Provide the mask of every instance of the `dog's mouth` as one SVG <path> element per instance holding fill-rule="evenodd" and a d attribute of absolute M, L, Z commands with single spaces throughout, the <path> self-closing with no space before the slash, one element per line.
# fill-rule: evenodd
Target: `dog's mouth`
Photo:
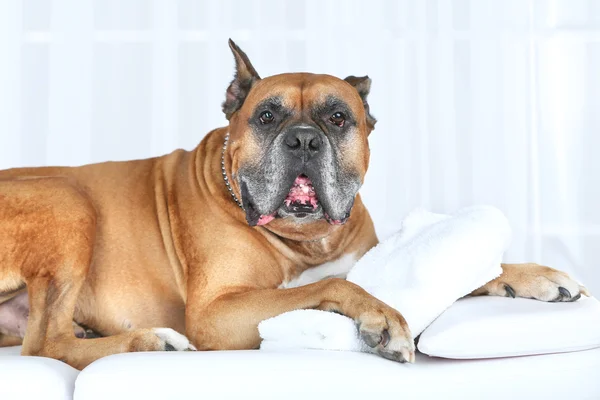
<path fill-rule="evenodd" d="M 289 192 L 284 201 L 284 205 L 287 211 L 291 213 L 297 214 L 314 213 L 319 207 L 319 201 L 311 180 L 307 176 L 303 174 L 297 177 L 289 191 Z"/>
<path fill-rule="evenodd" d="M 301 174 L 295 180 L 292 185 L 281 206 L 274 212 L 268 215 L 260 215 L 256 225 L 266 225 L 274 219 L 279 217 L 280 218 L 292 217 L 298 220 L 312 221 L 324 218 L 329 223 L 333 225 L 340 225 L 345 223 L 349 217 L 349 213 L 345 218 L 340 220 L 333 219 L 324 211 L 312 182 L 308 176 Z"/>
<path fill-rule="evenodd" d="M 261 215 L 256 223 L 258 226 L 267 224 L 277 217 L 285 218 L 290 216 L 300 220 L 315 220 L 325 218 L 331 224 L 336 225 L 340 225 L 346 222 L 347 218 L 340 220 L 331 219 L 328 214 L 324 212 L 315 189 L 311 180 L 308 176 L 301 174 L 295 180 L 281 206 L 274 213 L 267 215 Z"/>
<path fill-rule="evenodd" d="M 294 181 L 283 203 L 277 211 L 269 215 L 261 215 L 256 225 L 264 225 L 270 222 L 275 218 L 283 214 L 286 216 L 293 216 L 297 218 L 304 218 L 310 215 L 314 215 L 322 210 L 314 187 L 309 177 L 301 173 Z"/>

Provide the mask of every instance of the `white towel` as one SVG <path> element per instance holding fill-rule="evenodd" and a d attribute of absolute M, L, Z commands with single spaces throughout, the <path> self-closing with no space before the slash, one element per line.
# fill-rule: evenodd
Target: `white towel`
<path fill-rule="evenodd" d="M 405 318 L 414 337 L 418 336 L 426 327 L 455 301 L 500 275 L 502 256 L 510 244 L 511 230 L 506 217 L 497 208 L 486 206 L 477 206 L 463 209 L 452 215 L 435 214 L 421 209 L 414 210 L 403 221 L 401 230 L 366 253 L 349 272 L 347 279 L 361 286 L 371 294 L 401 312 Z M 261 349 L 284 349 L 301 348 L 358 351 L 372 351 L 360 338 L 353 320 L 337 314 L 316 310 L 296 310 L 262 321 L 258 327 L 262 340 Z"/>

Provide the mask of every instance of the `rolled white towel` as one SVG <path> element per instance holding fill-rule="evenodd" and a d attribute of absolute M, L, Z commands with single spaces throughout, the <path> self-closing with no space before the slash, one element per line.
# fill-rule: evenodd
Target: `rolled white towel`
<path fill-rule="evenodd" d="M 366 253 L 349 272 L 347 279 L 355 283 L 402 313 L 415 337 L 421 333 L 430 323 L 455 301 L 500 275 L 502 256 L 510 244 L 511 231 L 507 219 L 497 208 L 486 206 L 476 206 L 463 209 L 452 215 L 435 214 L 422 209 L 416 209 L 404 219 L 401 230 Z M 258 327 L 262 340 L 261 349 L 293 349 L 301 348 L 358 351 L 372 351 L 359 336 L 354 321 L 347 317 L 332 313 L 315 310 L 296 310 L 262 321 Z"/>

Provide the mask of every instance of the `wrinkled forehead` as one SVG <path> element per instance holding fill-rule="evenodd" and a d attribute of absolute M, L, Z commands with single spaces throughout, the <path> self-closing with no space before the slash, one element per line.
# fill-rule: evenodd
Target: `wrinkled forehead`
<path fill-rule="evenodd" d="M 359 117 L 363 117 L 364 111 L 361 98 L 353 87 L 341 79 L 328 75 L 321 75 L 305 73 L 293 73 L 272 76 L 261 80 L 255 86 L 246 101 L 254 108 L 267 104 L 279 106 L 289 110 L 307 110 L 336 107 L 347 108 Z"/>

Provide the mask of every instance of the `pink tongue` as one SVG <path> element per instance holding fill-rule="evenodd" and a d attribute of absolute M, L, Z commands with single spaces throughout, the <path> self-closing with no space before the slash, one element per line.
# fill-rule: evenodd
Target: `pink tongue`
<path fill-rule="evenodd" d="M 297 202 L 303 204 L 311 204 L 315 210 L 318 206 L 318 199 L 315 192 L 311 181 L 308 177 L 304 176 L 300 176 L 296 178 L 293 186 L 290 190 L 285 200 L 285 204 L 289 207 L 293 203 Z"/>
<path fill-rule="evenodd" d="M 271 214 L 273 215 L 261 215 L 257 223 L 257 225 L 265 225 L 272 221 L 275 217 L 275 214 Z"/>
<path fill-rule="evenodd" d="M 315 210 L 318 206 L 318 200 L 310 179 L 305 176 L 298 176 L 294 182 L 293 186 L 290 190 L 285 200 L 285 204 L 289 207 L 293 203 L 298 202 L 302 204 L 311 204 Z M 272 221 L 275 217 L 276 213 L 269 215 L 261 215 L 257 223 L 258 226 L 265 225 Z"/>

